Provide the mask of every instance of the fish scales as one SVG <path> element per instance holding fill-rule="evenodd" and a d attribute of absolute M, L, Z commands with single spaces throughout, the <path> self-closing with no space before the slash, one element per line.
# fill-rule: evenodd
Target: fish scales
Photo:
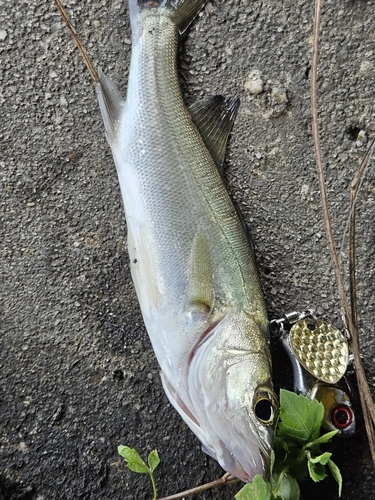
<path fill-rule="evenodd" d="M 118 92 L 104 75 L 100 73 L 99 100 L 118 174 L 124 204 L 128 233 L 128 245 L 132 274 L 146 327 L 162 371 L 163 384 L 170 401 L 203 443 L 204 450 L 218 460 L 225 469 L 245 480 L 250 480 L 257 473 L 267 474 L 268 469 L 276 402 L 271 386 L 270 361 L 267 340 L 267 315 L 257 272 L 250 247 L 235 208 L 226 190 L 214 160 L 184 103 L 178 81 L 176 58 L 178 34 L 177 18 L 183 18 L 187 3 L 190 7 L 189 16 L 194 17 L 203 3 L 192 0 L 160 5 L 137 5 L 133 0 L 130 6 L 133 35 L 132 53 L 126 102 L 122 101 Z M 255 406 L 261 398 L 270 402 L 270 422 L 253 415 Z"/>
<path fill-rule="evenodd" d="M 134 110 L 127 110 L 134 121 L 124 120 L 123 128 L 118 131 L 122 150 L 129 149 L 129 166 L 120 168 L 119 175 L 124 198 L 125 212 L 148 226 L 143 230 L 155 238 L 155 246 L 164 250 L 156 255 L 154 271 L 158 287 L 163 288 L 163 298 L 168 304 L 171 299 L 175 302 L 180 302 L 180 308 L 185 309 L 187 276 L 190 248 L 198 228 L 213 235 L 209 238 L 219 250 L 212 268 L 221 270 L 218 300 L 228 304 L 228 295 L 237 295 L 233 299 L 241 300 L 248 310 L 263 319 L 265 329 L 265 308 L 258 281 L 246 283 L 244 276 L 257 275 L 248 244 L 234 208 L 214 163 L 191 119 L 183 101 L 178 83 L 175 56 L 177 37 L 177 29 L 167 16 L 145 16 L 138 52 L 133 56 L 128 91 Z M 139 193 L 136 202 L 132 199 L 136 193 L 133 187 L 130 194 L 127 184 L 130 169 L 134 169 Z M 142 259 L 135 245 L 132 260 L 139 268 L 142 264 Z M 230 280 L 225 290 L 220 290 L 226 282 L 226 275 Z"/>

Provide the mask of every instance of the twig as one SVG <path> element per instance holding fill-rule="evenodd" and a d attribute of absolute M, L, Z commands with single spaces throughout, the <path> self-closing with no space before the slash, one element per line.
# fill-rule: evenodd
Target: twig
<path fill-rule="evenodd" d="M 98 75 L 88 55 L 86 50 L 81 41 L 74 27 L 73 26 L 69 17 L 60 0 L 54 0 L 57 7 L 61 16 L 67 27 L 83 59 L 95 85 L 98 83 Z"/>
<path fill-rule="evenodd" d="M 355 211 L 358 194 L 363 178 L 363 175 L 369 163 L 375 148 L 375 139 L 373 139 L 351 183 L 350 200 L 349 232 L 349 264 L 351 307 L 351 311 L 353 324 L 357 325 L 357 319 L 358 315 L 357 308 L 356 283 L 356 270 L 355 247 Z"/>
<path fill-rule="evenodd" d="M 373 461 L 375 465 L 375 408 L 360 356 L 359 337 L 357 318 L 356 290 L 355 281 L 355 241 L 354 237 L 355 225 L 355 212 L 354 207 L 360 178 L 373 150 L 372 144 L 352 183 L 351 202 L 350 246 L 351 300 L 351 309 L 350 311 L 340 270 L 340 266 L 333 234 L 328 205 L 319 137 L 317 117 L 317 78 L 318 52 L 321 0 L 315 0 L 314 33 L 311 79 L 311 98 L 312 124 L 315 154 L 317 166 L 320 190 L 326 228 L 339 293 L 344 324 L 348 334 L 350 347 L 353 354 L 361 404 L 370 449 Z"/>
<path fill-rule="evenodd" d="M 175 500 L 182 499 L 188 496 L 190 496 L 221 485 L 233 484 L 240 481 L 234 476 L 227 473 L 221 478 L 206 484 L 199 486 L 193 488 L 176 494 L 158 499 L 159 500 Z"/>
<path fill-rule="evenodd" d="M 349 233 L 349 266 L 350 288 L 351 305 L 352 329 L 350 340 L 350 347 L 354 357 L 357 378 L 359 389 L 361 405 L 364 417 L 365 425 L 372 458 L 375 465 L 375 407 L 361 360 L 360 353 L 358 322 L 357 320 L 358 316 L 356 286 L 356 270 L 355 247 L 355 221 L 356 211 L 355 211 L 358 192 L 362 180 L 363 174 L 375 149 L 375 138 L 370 145 L 351 183 L 350 200 Z"/>
<path fill-rule="evenodd" d="M 351 320 L 350 316 L 349 307 L 340 270 L 339 260 L 333 235 L 332 227 L 327 198 L 320 143 L 318 127 L 317 110 L 317 77 L 318 55 L 319 34 L 320 22 L 321 0 L 316 0 L 315 5 L 313 52 L 311 66 L 311 100 L 312 128 L 315 154 L 321 198 L 327 235 L 329 242 L 330 251 L 336 277 L 336 280 L 341 304 L 343 320 L 346 328 L 350 331 Z"/>
<path fill-rule="evenodd" d="M 351 185 L 351 189 L 355 188 L 355 193 L 353 193 L 353 199 L 350 203 L 350 211 L 348 219 L 343 233 L 341 245 L 339 254 L 342 255 L 343 253 L 346 237 L 348 233 L 352 218 L 352 213 L 355 208 L 357 199 L 361 185 L 363 181 L 363 175 L 365 171 L 371 157 L 374 151 L 375 145 L 375 138 L 371 143 L 353 179 Z M 349 243 L 349 249 L 350 247 L 350 241 Z M 353 182 L 355 185 L 354 187 Z"/>

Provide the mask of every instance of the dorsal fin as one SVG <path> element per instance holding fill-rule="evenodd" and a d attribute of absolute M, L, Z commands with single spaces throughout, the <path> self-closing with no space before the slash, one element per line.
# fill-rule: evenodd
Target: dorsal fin
<path fill-rule="evenodd" d="M 99 67 L 98 72 L 99 82 L 97 86 L 98 99 L 106 131 L 107 140 L 111 146 L 115 140 L 116 135 L 119 125 L 124 102 L 120 93 L 114 83 L 104 74 Z"/>
<path fill-rule="evenodd" d="M 222 176 L 223 174 L 223 166 L 228 138 L 234 123 L 239 107 L 239 99 L 235 98 L 216 95 L 197 101 L 189 107 L 189 111 L 194 123 L 199 131 L 207 148 L 210 152 Z"/>

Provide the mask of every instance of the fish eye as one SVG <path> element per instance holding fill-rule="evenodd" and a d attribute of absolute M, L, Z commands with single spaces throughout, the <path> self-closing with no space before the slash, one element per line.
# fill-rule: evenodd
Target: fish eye
<path fill-rule="evenodd" d="M 264 398 L 257 401 L 254 408 L 255 412 L 256 415 L 258 419 L 265 423 L 270 423 L 270 422 L 273 418 L 273 408 L 272 404 L 268 399 Z"/>
<path fill-rule="evenodd" d="M 254 404 L 254 412 L 256 416 L 263 424 L 270 425 L 274 423 L 277 412 L 276 398 L 270 390 L 265 388 L 257 392 Z"/>
<path fill-rule="evenodd" d="M 341 404 L 336 406 L 332 409 L 331 416 L 331 421 L 334 426 L 338 429 L 346 429 L 351 423 L 353 419 L 353 412 L 347 405 Z"/>

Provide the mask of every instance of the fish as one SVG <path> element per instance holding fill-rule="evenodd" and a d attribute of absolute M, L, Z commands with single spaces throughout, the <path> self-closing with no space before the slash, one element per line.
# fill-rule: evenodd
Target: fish
<path fill-rule="evenodd" d="M 117 170 L 126 218 L 131 272 L 145 325 L 160 367 L 163 387 L 170 402 L 202 443 L 202 449 L 227 471 L 245 482 L 251 481 L 256 474 L 268 476 L 278 404 L 272 383 L 272 370 L 269 346 L 267 313 L 252 249 L 237 210 L 223 183 L 222 172 L 227 141 L 238 109 L 238 100 L 220 95 L 199 100 L 189 108 L 185 105 L 179 84 L 176 58 L 179 34 L 184 32 L 204 5 L 205 0 L 130 0 L 129 7 L 132 31 L 132 50 L 126 100 L 113 82 L 99 69 L 98 98 L 108 140 Z"/>

